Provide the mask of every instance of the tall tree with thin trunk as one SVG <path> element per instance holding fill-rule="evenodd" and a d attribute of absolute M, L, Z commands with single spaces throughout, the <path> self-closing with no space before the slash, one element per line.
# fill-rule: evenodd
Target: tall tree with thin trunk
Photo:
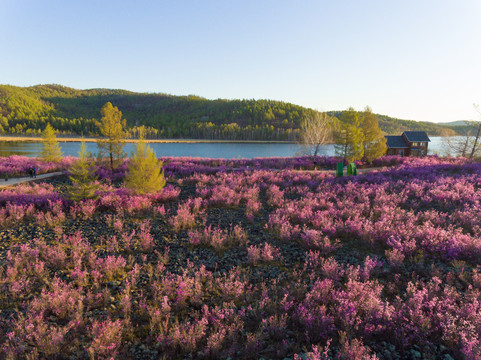
<path fill-rule="evenodd" d="M 333 125 L 337 119 L 331 117 L 324 112 L 316 112 L 311 113 L 310 115 L 304 118 L 300 128 L 300 143 L 306 148 L 308 153 L 317 156 L 319 152 L 321 145 L 327 144 L 332 138 L 332 129 Z"/>
<path fill-rule="evenodd" d="M 361 127 L 361 121 L 359 113 L 351 107 L 346 111 L 343 112 L 339 120 L 339 126 L 335 133 L 335 137 L 336 143 L 335 147 L 336 155 L 341 156 L 346 161 L 353 161 L 361 159 L 364 153 L 364 149 L 363 145 L 364 137 Z"/>
<path fill-rule="evenodd" d="M 363 149 L 364 153 L 363 158 L 368 161 L 371 161 L 380 157 L 386 154 L 387 147 L 386 144 L 386 139 L 383 134 L 383 133 L 379 127 L 378 121 L 375 115 L 373 114 L 371 109 L 367 106 L 361 116 L 361 127 L 363 135 Z"/>
<path fill-rule="evenodd" d="M 99 157 L 102 158 L 107 155 L 109 157 L 110 167 L 113 172 L 114 162 L 117 162 L 125 156 L 123 150 L 125 134 L 124 129 L 126 125 L 126 120 L 122 118 L 122 114 L 120 110 L 109 102 L 107 102 L 101 109 L 102 118 L 100 122 L 97 122 L 100 132 L 104 137 L 104 139 L 99 139 L 97 143 L 99 148 Z"/>
<path fill-rule="evenodd" d="M 56 162 L 61 160 L 62 154 L 60 147 L 55 134 L 55 131 L 52 126 L 48 123 L 43 132 L 42 133 L 42 140 L 43 148 L 40 155 L 41 158 L 46 161 L 52 161 Z"/>

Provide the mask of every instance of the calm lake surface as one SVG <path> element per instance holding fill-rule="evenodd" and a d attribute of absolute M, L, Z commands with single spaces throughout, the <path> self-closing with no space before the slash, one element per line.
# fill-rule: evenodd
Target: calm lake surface
<path fill-rule="evenodd" d="M 278 157 L 289 157 L 298 155 L 302 155 L 303 148 L 294 143 L 283 143 L 279 144 L 275 143 L 149 143 L 149 145 L 155 152 L 158 157 L 163 156 L 190 157 L 217 158 L 224 158 L 228 159 L 237 158 Z M 42 142 L 10 142 L 0 141 L 0 156 L 19 155 L 31 157 L 39 156 L 42 146 Z M 431 141 L 428 146 L 428 153 L 443 155 L 446 153 L 442 137 L 430 137 Z M 77 156 L 80 149 L 80 142 L 59 142 L 64 156 Z M 333 156 L 335 153 L 333 144 L 322 146 L 320 155 Z M 86 142 L 87 151 L 97 154 L 98 149 L 96 143 Z M 129 155 L 134 150 L 135 144 L 131 143 L 126 143 L 124 150 Z"/>

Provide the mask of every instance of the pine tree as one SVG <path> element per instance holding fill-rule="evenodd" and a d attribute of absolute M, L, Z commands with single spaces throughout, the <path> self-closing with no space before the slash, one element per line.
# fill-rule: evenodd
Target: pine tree
<path fill-rule="evenodd" d="M 387 147 L 386 144 L 386 140 L 378 124 L 378 120 L 369 107 L 366 107 L 362 115 L 361 120 L 361 126 L 364 138 L 363 142 L 364 154 L 363 158 L 368 161 L 371 161 L 380 157 L 386 154 Z"/>
<path fill-rule="evenodd" d="M 43 148 L 41 152 L 40 156 L 43 160 L 57 162 L 61 160 L 62 154 L 59 144 L 56 138 L 55 131 L 52 126 L 48 123 L 43 132 L 42 133 L 42 138 Z"/>
<path fill-rule="evenodd" d="M 336 155 L 343 157 L 345 161 L 353 161 L 361 159 L 363 157 L 364 151 L 363 144 L 364 136 L 360 127 L 360 118 L 359 113 L 352 108 L 350 108 L 344 112 L 340 118 L 339 126 L 335 133 L 336 144 L 335 147 Z"/>
<path fill-rule="evenodd" d="M 109 156 L 110 165 L 112 172 L 114 167 L 114 161 L 118 161 L 126 155 L 123 151 L 125 133 L 123 129 L 126 125 L 126 120 L 122 118 L 122 113 L 118 108 L 113 106 L 109 101 L 101 108 L 102 119 L 97 124 L 101 134 L 107 139 L 102 139 L 97 142 L 99 149 L 99 158 L 103 158 L 105 154 Z"/>
<path fill-rule="evenodd" d="M 142 138 L 141 141 L 136 144 L 136 151 L 133 153 L 128 166 L 128 172 L 125 178 L 125 186 L 128 188 L 133 189 L 135 193 L 140 194 L 151 193 L 160 191 L 164 187 L 166 182 L 162 168 L 162 162 L 157 159 L 151 147 L 146 145 Z"/>
<path fill-rule="evenodd" d="M 96 178 L 94 174 L 95 170 L 91 163 L 91 156 L 86 150 L 85 143 L 82 143 L 78 157 L 78 161 L 73 164 L 70 170 L 71 175 L 69 177 L 72 182 L 72 186 L 69 190 L 70 197 L 72 200 L 76 200 L 96 198 L 96 191 L 99 185 L 95 182 Z"/>

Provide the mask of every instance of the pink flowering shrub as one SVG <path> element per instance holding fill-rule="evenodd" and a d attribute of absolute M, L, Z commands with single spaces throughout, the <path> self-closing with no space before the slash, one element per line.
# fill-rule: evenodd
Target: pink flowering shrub
<path fill-rule="evenodd" d="M 59 319 L 66 319 L 75 318 L 80 319 L 82 315 L 83 300 L 83 296 L 79 290 L 80 289 L 75 289 L 70 285 L 58 279 L 54 279 L 50 292 L 47 292 L 44 288 L 39 298 L 34 299 L 30 304 L 30 308 L 33 312 L 41 314 L 46 317 L 53 315 Z"/>
<path fill-rule="evenodd" d="M 340 247 L 340 243 L 339 240 L 332 240 L 328 237 L 323 235 L 319 230 L 311 229 L 307 229 L 301 236 L 301 240 L 304 245 L 309 248 L 319 249 L 323 254 L 328 254 L 334 251 Z"/>
<path fill-rule="evenodd" d="M 51 203 L 56 203 L 61 200 L 60 196 L 52 185 L 43 183 L 37 184 L 35 183 L 31 184 L 25 183 L 27 184 L 20 184 L 12 188 L 3 189 L 0 193 L 0 204 L 4 204 L 7 202 L 17 205 L 33 205 L 37 209 L 48 209 Z"/>
<path fill-rule="evenodd" d="M 180 230 L 192 228 L 196 226 L 196 213 L 191 210 L 190 206 L 186 203 L 187 204 L 180 205 L 175 216 L 170 219 L 169 222 L 174 229 L 174 230 L 178 231 Z"/>
<path fill-rule="evenodd" d="M 210 225 L 203 230 L 205 231 L 202 232 L 194 230 L 195 231 L 189 231 L 188 235 L 191 245 L 199 245 L 203 244 L 212 246 L 216 251 L 220 251 L 224 247 L 227 242 L 227 236 L 224 231 L 218 228 L 212 229 Z"/>
<path fill-rule="evenodd" d="M 354 359 L 376 360 L 380 359 L 375 355 L 373 355 L 371 349 L 363 344 L 362 340 L 354 339 L 350 340 L 345 338 L 345 333 L 341 333 L 341 344 L 342 346 L 337 357 L 339 359 L 345 360 Z"/>
<path fill-rule="evenodd" d="M 0 190 L 0 353 L 7 358 L 188 358 L 357 359 L 428 358 L 478 359 L 481 355 L 481 274 L 481 223 L 481 164 L 463 159 L 430 157 L 414 159 L 391 157 L 375 161 L 382 169 L 356 177 L 335 178 L 333 170 L 337 158 L 318 159 L 317 168 L 312 158 L 233 160 L 211 159 L 166 159 L 170 185 L 157 195 L 134 196 L 121 185 L 124 164 L 112 175 L 100 164 L 97 169 L 109 179 L 102 183 L 96 200 L 76 202 L 66 199 L 63 186 L 43 183 Z"/>
<path fill-rule="evenodd" d="M 154 202 L 163 203 L 172 201 L 177 200 L 179 195 L 181 191 L 181 189 L 170 184 L 168 184 L 163 188 L 161 192 L 150 194 L 150 199 Z"/>
<path fill-rule="evenodd" d="M 145 253 L 153 252 L 152 251 L 154 247 L 154 239 L 150 232 L 151 228 L 150 224 L 148 222 L 144 222 L 140 224 L 140 229 L 137 236 L 138 236 L 138 240 L 141 250 Z"/>
<path fill-rule="evenodd" d="M 261 262 L 269 262 L 274 261 L 280 258 L 280 250 L 277 248 L 265 242 L 264 247 L 252 245 L 247 248 L 247 252 L 248 260 L 251 264 L 255 265 Z"/>
<path fill-rule="evenodd" d="M 35 314 L 31 313 L 26 315 L 20 314 L 17 320 L 13 322 L 11 331 L 7 334 L 7 340 L 2 349 L 4 354 L 12 358 L 29 357 L 37 358 L 46 357 L 55 357 L 61 354 L 62 350 L 68 346 L 68 338 L 67 334 L 77 327 L 77 322 L 73 321 L 69 322 L 64 326 L 55 325 L 43 318 L 42 314 Z"/>
<path fill-rule="evenodd" d="M 217 251 L 222 251 L 225 247 L 235 245 L 245 245 L 247 242 L 247 236 L 243 229 L 238 225 L 234 226 L 230 231 L 226 231 L 219 228 L 214 228 L 210 225 L 205 227 L 203 231 L 195 230 L 189 231 L 188 234 L 189 240 L 192 245 L 205 245 L 213 247 Z"/>
<path fill-rule="evenodd" d="M 248 199 L 246 205 L 246 216 L 250 221 L 254 220 L 256 215 L 262 210 L 262 206 L 261 202 L 250 199 Z"/>
<path fill-rule="evenodd" d="M 125 270 L 126 262 L 124 258 L 120 256 L 117 257 L 113 256 L 108 256 L 105 258 L 98 258 L 96 261 L 96 267 L 100 269 L 107 280 L 110 281 L 123 276 Z"/>
<path fill-rule="evenodd" d="M 324 348 L 321 349 L 320 350 L 318 346 L 312 346 L 312 352 L 310 352 L 306 353 L 304 357 L 303 357 L 298 354 L 294 354 L 294 360 L 329 360 L 328 353 L 331 340 L 329 340 Z"/>
<path fill-rule="evenodd" d="M 78 218 L 83 219 L 91 219 L 94 215 L 97 209 L 97 206 L 96 201 L 88 199 L 88 200 L 79 201 L 79 202 L 72 206 L 71 206 L 70 210 L 70 214 L 74 219 Z"/>
<path fill-rule="evenodd" d="M 276 185 L 270 185 L 267 189 L 266 193 L 267 197 L 267 202 L 270 206 L 277 207 L 281 207 L 283 203 L 284 199 L 284 191 L 281 191 L 280 188 Z"/>
<path fill-rule="evenodd" d="M 10 202 L 6 202 L 5 207 L 0 209 L 0 226 L 5 227 L 17 224 L 22 221 L 27 221 L 32 219 L 35 215 L 35 208 L 33 204 L 27 205 L 17 205 Z"/>
<path fill-rule="evenodd" d="M 115 358 L 121 344 L 122 336 L 122 324 L 120 320 L 113 321 L 107 320 L 102 322 L 96 321 L 93 322 L 90 330 L 90 336 L 93 340 L 91 345 L 88 350 L 89 353 L 92 357 L 102 359 L 108 359 Z"/>
<path fill-rule="evenodd" d="M 233 244 L 241 245 L 245 246 L 248 242 L 248 235 L 243 228 L 239 225 L 235 225 L 230 231 L 229 233 L 230 239 Z"/>
<path fill-rule="evenodd" d="M 45 162 L 39 159 L 24 156 L 12 155 L 8 157 L 0 157 L 0 174 L 7 173 L 11 177 L 23 177 L 28 176 L 28 170 L 33 167 L 37 170 L 37 174 L 40 174 L 68 170 L 76 159 L 73 157 L 63 157 L 60 162 Z"/>
<path fill-rule="evenodd" d="M 399 250 L 395 248 L 391 250 L 386 250 L 385 255 L 388 261 L 392 266 L 396 267 L 401 266 L 404 261 L 405 257 L 405 256 L 402 251 Z"/>

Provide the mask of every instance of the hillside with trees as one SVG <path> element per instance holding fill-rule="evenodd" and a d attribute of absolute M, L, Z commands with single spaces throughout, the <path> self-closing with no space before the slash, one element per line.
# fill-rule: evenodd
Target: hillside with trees
<path fill-rule="evenodd" d="M 59 135 L 99 136 L 99 128 L 95 125 L 101 118 L 100 109 L 108 102 L 119 108 L 126 120 L 127 137 L 137 137 L 142 130 L 146 138 L 183 138 L 237 140 L 297 140 L 303 119 L 314 114 L 314 110 L 289 103 L 271 100 L 227 100 L 223 99 L 211 100 L 196 96 L 176 96 L 158 93 L 137 93 L 124 90 L 104 89 L 79 90 L 57 85 L 40 85 L 29 87 L 19 87 L 7 85 L 0 85 L 0 133 L 15 135 L 39 135 L 49 122 Z M 405 130 L 425 130 L 431 135 L 443 135 L 449 127 L 431 123 L 395 119 L 384 115 L 377 115 L 381 130 L 390 134 L 400 133 Z M 337 111 L 328 114 L 339 118 L 343 112 Z"/>
<path fill-rule="evenodd" d="M 425 131 L 432 136 L 442 136 L 455 135 L 459 127 L 455 125 L 451 125 L 441 124 L 424 121 L 404 120 L 391 117 L 385 115 L 375 114 L 379 124 L 380 129 L 387 134 L 400 135 L 404 131 Z M 339 119 L 345 111 L 331 111 L 327 113 Z"/>

